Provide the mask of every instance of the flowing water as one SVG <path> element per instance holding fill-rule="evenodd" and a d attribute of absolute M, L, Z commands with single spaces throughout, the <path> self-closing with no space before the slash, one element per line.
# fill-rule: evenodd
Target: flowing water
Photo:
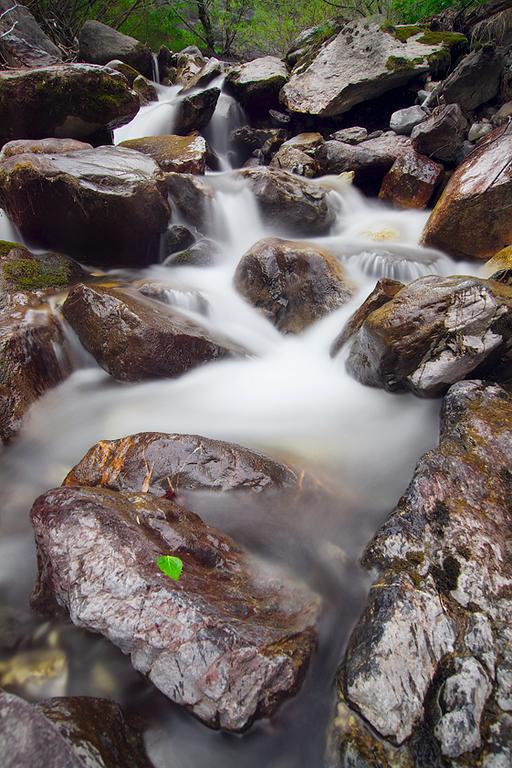
<path fill-rule="evenodd" d="M 329 236 L 314 240 L 339 259 L 357 289 L 351 302 L 296 337 L 284 336 L 237 294 L 232 285 L 233 272 L 243 252 L 261 237 L 277 234 L 262 223 L 252 193 L 228 171 L 206 176 L 216 192 L 211 211 L 212 232 L 219 249 L 219 260 L 213 267 L 153 267 L 138 271 L 112 273 L 112 279 L 164 280 L 168 302 L 185 314 L 242 344 L 252 355 L 246 359 L 210 363 L 176 379 L 121 386 L 108 377 L 79 346 L 70 328 L 65 330 L 79 366 L 74 375 L 34 405 L 17 440 L 0 455 L 3 504 L 0 525 L 0 608 L 6 633 L 11 619 L 25 623 L 24 653 L 62 649 L 65 658 L 51 681 L 22 691 L 35 699 L 50 694 L 91 694 L 115 697 L 142 719 L 149 752 L 157 768 L 314 768 L 321 765 L 327 724 L 333 712 L 335 673 L 352 627 L 364 605 L 369 579 L 357 562 L 365 544 L 405 490 L 418 457 L 437 442 L 439 403 L 364 387 L 346 375 L 343 353 L 332 360 L 328 349 L 348 318 L 383 275 L 407 281 L 425 274 L 468 273 L 468 265 L 456 265 L 447 257 L 416 245 L 428 213 L 393 211 L 377 201 L 366 201 L 356 190 L 332 177 L 317 181 L 327 187 L 338 214 Z M 282 512 L 278 499 L 248 502 L 234 496 L 220 499 L 213 494 L 195 494 L 191 502 L 204 519 L 218 525 L 261 556 L 279 562 L 310 583 L 324 598 L 319 645 L 300 694 L 281 707 L 272 719 L 255 724 L 245 735 L 233 736 L 210 730 L 161 696 L 132 670 L 127 660 L 106 642 L 67 625 L 47 622 L 29 612 L 28 600 L 36 569 L 28 511 L 36 495 L 61 482 L 66 473 L 96 440 L 149 430 L 200 434 L 250 446 L 313 472 L 329 492 L 318 503 Z M 170 132 L 179 97 L 178 89 L 159 86 L 160 103 L 143 108 L 134 121 L 116 132 L 116 141 Z M 228 132 L 243 122 L 243 113 L 228 95 L 223 93 L 207 135 L 225 169 L 230 167 Z M 4 215 L 0 216 L 0 239 L 20 239 Z"/>

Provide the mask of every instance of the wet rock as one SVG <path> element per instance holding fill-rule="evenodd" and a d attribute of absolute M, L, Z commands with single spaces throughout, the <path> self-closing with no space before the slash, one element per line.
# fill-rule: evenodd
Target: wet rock
<path fill-rule="evenodd" d="M 118 72 L 124 76 L 128 82 L 131 88 L 135 81 L 140 75 L 137 69 L 122 61 L 118 59 L 113 60 L 108 62 L 105 66 Z"/>
<path fill-rule="evenodd" d="M 367 140 L 368 136 L 368 132 L 366 128 L 354 126 L 349 128 L 339 130 L 332 134 L 330 138 L 342 142 L 350 144 L 359 144 L 362 142 Z"/>
<path fill-rule="evenodd" d="M 291 468 L 261 454 L 238 445 L 195 435 L 169 434 L 152 432 L 138 434 L 116 440 L 98 442 L 70 472 L 63 483 L 69 486 L 103 487 L 115 491 L 147 492 L 158 497 L 167 496 L 189 490 L 208 490 L 222 492 L 232 491 L 257 493 L 276 488 L 297 488 L 300 484 L 300 478 Z"/>
<path fill-rule="evenodd" d="M 166 266 L 200 266 L 204 267 L 214 265 L 218 260 L 220 255 L 218 243 L 208 238 L 199 238 L 198 240 L 187 247 L 168 256 L 163 263 Z"/>
<path fill-rule="evenodd" d="M 79 56 L 81 60 L 93 64 L 104 65 L 113 60 L 117 59 L 126 63 L 148 78 L 152 78 L 152 58 L 150 49 L 135 38 L 125 35 L 98 21 L 88 19 L 83 26 L 79 35 Z"/>
<path fill-rule="evenodd" d="M 220 93 L 219 88 L 211 88 L 190 96 L 184 97 L 180 102 L 175 115 L 174 122 L 171 127 L 172 131 L 177 134 L 184 135 L 206 128 L 214 113 Z"/>
<path fill-rule="evenodd" d="M 428 118 L 414 128 L 411 134 L 413 148 L 419 153 L 439 160 L 448 162 L 456 160 L 468 129 L 468 124 L 458 104 L 452 104 L 436 108 Z"/>
<path fill-rule="evenodd" d="M 196 88 L 203 88 L 210 83 L 210 82 L 223 74 L 225 64 L 214 57 L 210 57 L 193 78 L 189 81 L 185 90 L 187 91 Z"/>
<path fill-rule="evenodd" d="M 15 695 L 0 691 L 0 753 L 4 756 L 3 768 L 25 768 L 46 765 L 56 768 L 99 768 L 152 768 L 145 752 L 141 736 L 127 725 L 123 712 L 119 705 L 111 701 L 90 697 L 69 697 L 48 699 L 33 705 Z"/>
<path fill-rule="evenodd" d="M 421 106 L 413 106 L 396 111 L 391 115 L 390 122 L 390 128 L 396 133 L 400 135 L 410 135 L 413 129 L 427 118 L 427 114 Z"/>
<path fill-rule="evenodd" d="M 348 718 L 335 720 L 338 752 L 350 749 L 360 760 L 367 753 L 385 756 L 378 765 L 484 765 L 489 768 L 508 764 L 510 754 L 506 734 L 511 730 L 487 665 L 503 648 L 506 660 L 511 656 L 509 637 L 511 565 L 507 555 L 510 526 L 509 504 L 512 446 L 512 413 L 510 396 L 499 386 L 473 381 L 453 385 L 442 406 L 440 446 L 422 456 L 406 493 L 366 550 L 364 564 L 379 571 L 370 593 L 369 604 L 351 638 L 339 681 L 340 704 L 348 707 Z M 404 745 L 391 755 L 388 742 Z M 359 714 L 376 730 L 371 734 Z"/>
<path fill-rule="evenodd" d="M 503 104 L 500 108 L 492 117 L 492 122 L 494 126 L 498 127 L 502 125 L 506 124 L 507 120 L 512 117 L 512 101 L 508 101 L 507 103 Z"/>
<path fill-rule="evenodd" d="M 0 295 L 6 291 L 12 292 L 39 291 L 49 289 L 62 289 L 86 279 L 87 273 L 74 261 L 63 255 L 50 253 L 46 254 L 33 254 L 20 244 L 6 241 L 0 241 Z"/>
<path fill-rule="evenodd" d="M 50 139 L 30 140 L 16 140 L 9 142 L 3 146 L 0 155 L 0 159 L 22 154 L 32 153 L 37 154 L 65 154 L 76 151 L 93 148 L 91 144 L 73 139 Z"/>
<path fill-rule="evenodd" d="M 59 49 L 42 30 L 27 7 L 5 0 L 0 0 L 0 56 L 4 63 L 11 67 L 38 67 L 52 65 L 62 61 L 62 54 Z"/>
<path fill-rule="evenodd" d="M 472 124 L 468 133 L 468 142 L 477 142 L 486 135 L 492 131 L 492 124 L 488 122 L 480 122 Z"/>
<path fill-rule="evenodd" d="M 287 146 L 282 145 L 273 157 L 270 163 L 270 167 L 272 167 L 288 171 L 297 175 L 309 178 L 314 178 L 318 173 L 318 165 L 313 157 L 301 150 L 289 145 Z"/>
<path fill-rule="evenodd" d="M 181 225 L 172 225 L 165 233 L 162 240 L 162 249 L 165 257 L 184 250 L 193 244 L 195 240 L 194 236 L 190 230 L 186 227 Z"/>
<path fill-rule="evenodd" d="M 487 277 L 490 277 L 499 272 L 512 270 L 512 245 L 501 250 L 497 253 L 483 265 L 482 273 Z"/>
<path fill-rule="evenodd" d="M 14 139 L 66 138 L 86 139 L 101 130 L 116 128 L 129 122 L 139 110 L 139 98 L 129 88 L 125 78 L 113 70 L 82 64 L 63 64 L 44 68 L 0 72 L 0 145 Z"/>
<path fill-rule="evenodd" d="M 234 731 L 244 729 L 257 717 L 266 717 L 299 688 L 315 641 L 316 599 L 304 588 L 297 587 L 288 577 L 252 559 L 224 534 L 204 524 L 195 514 L 169 500 L 156 498 L 147 493 L 118 492 L 97 488 L 65 487 L 51 491 L 37 500 L 32 511 L 40 567 L 39 580 L 33 595 L 34 607 L 49 612 L 66 610 L 77 625 L 102 634 L 131 656 L 132 665 L 147 676 L 168 698 L 186 707 L 207 724 Z M 183 573 L 177 582 L 160 573 L 155 559 L 170 552 L 183 560 Z M 86 558 L 87 568 L 78 570 L 75 565 Z"/>
<path fill-rule="evenodd" d="M 351 288 L 340 266 L 334 257 L 317 247 L 296 241 L 289 241 L 278 238 L 267 238 L 258 242 L 244 254 L 235 271 L 234 285 L 244 298 L 256 307 L 280 330 L 286 333 L 299 333 L 312 323 L 346 303 L 351 296 Z"/>
<path fill-rule="evenodd" d="M 412 150 L 396 159 L 393 165 L 384 178 L 379 193 L 379 198 L 391 203 L 400 208 L 424 209 L 428 204 L 442 177 L 443 171 L 443 166 Z"/>
<path fill-rule="evenodd" d="M 415 281 L 398 292 L 393 299 L 367 317 L 356 336 L 347 363 L 349 372 L 364 384 L 383 387 L 391 391 L 403 391 L 409 389 L 419 396 L 436 396 L 446 391 L 449 385 L 473 374 L 486 376 L 495 380 L 507 380 L 511 370 L 510 341 L 512 330 L 512 289 L 493 281 L 476 278 L 428 276 Z"/>
<path fill-rule="evenodd" d="M 199 50 L 194 46 L 190 46 L 171 57 L 169 75 L 172 71 L 172 84 L 182 85 L 185 89 L 194 80 L 204 67 L 206 60 Z"/>
<path fill-rule="evenodd" d="M 204 174 L 208 150 L 206 140 L 196 132 L 195 132 L 187 136 L 170 135 L 154 136 L 123 141 L 120 145 L 149 155 L 163 171 L 181 173 Z"/>
<path fill-rule="evenodd" d="M 201 232 L 208 233 L 214 225 L 212 211 L 212 202 L 214 198 L 214 191 L 204 180 L 190 174 L 178 173 L 167 173 L 166 178 L 167 188 L 171 203 L 171 206 L 175 206 L 188 223 L 198 228 Z"/>
<path fill-rule="evenodd" d="M 285 64 L 278 58 L 274 56 L 265 56 L 235 67 L 226 76 L 226 86 L 235 97 L 249 110 L 267 109 L 278 105 L 278 94 L 283 85 L 287 82 L 289 75 Z"/>
<path fill-rule="evenodd" d="M 450 62 L 449 44 L 442 34 L 436 34 L 420 27 L 398 27 L 383 31 L 378 24 L 362 20 L 347 23 L 336 36 L 330 39 L 298 63 L 293 70 L 289 81 L 282 89 L 280 96 L 282 103 L 292 112 L 314 115 L 320 117 L 332 117 L 342 114 L 356 105 L 381 95 L 390 90 L 404 85 L 419 75 L 428 72 L 431 67 L 442 63 L 447 68 Z"/>
<path fill-rule="evenodd" d="M 250 126 L 243 126 L 232 131 L 230 138 L 235 147 L 242 155 L 243 159 L 245 159 L 256 150 L 261 149 L 268 140 L 276 146 L 280 145 L 287 139 L 289 134 L 283 128 L 254 128 Z"/>
<path fill-rule="evenodd" d="M 312 152 L 320 145 L 324 143 L 324 139 L 321 133 L 317 132 L 307 132 L 298 134 L 284 142 L 283 147 L 299 150 L 306 153 Z"/>
<path fill-rule="evenodd" d="M 487 259 L 512 242 L 512 224 L 510 216 L 510 198 L 512 187 L 512 124 L 494 131 L 482 140 L 478 146 L 455 171 L 430 217 L 422 234 L 422 243 L 440 249 L 456 257 Z"/>
<path fill-rule="evenodd" d="M 225 339 L 213 336 L 208 329 L 186 318 L 179 312 L 158 302 L 154 302 L 129 289 L 108 289 L 79 285 L 71 291 L 62 308 L 64 316 L 75 331 L 84 347 L 89 351 L 101 366 L 115 378 L 122 381 L 137 381 L 160 376 L 175 377 L 202 363 L 218 359 L 245 354 L 243 350 Z"/>
<path fill-rule="evenodd" d="M 282 230 L 293 229 L 295 233 L 314 234 L 326 232 L 335 219 L 335 212 L 331 206 L 325 190 L 313 183 L 282 170 L 266 168 L 249 168 L 239 172 L 241 177 L 246 180 L 256 197 L 261 213 L 266 221 Z"/>
<path fill-rule="evenodd" d="M 457 66 L 449 76 L 433 90 L 428 99 L 427 104 L 433 106 L 440 102 L 446 104 L 457 104 L 465 112 L 471 111 L 494 98 L 498 93 L 503 66 L 503 58 L 501 54 L 497 53 L 493 45 L 486 45 L 478 50 L 473 51 L 461 59 Z"/>
<path fill-rule="evenodd" d="M 158 94 L 154 85 L 150 80 L 141 75 L 138 75 L 133 82 L 132 88 L 139 96 L 141 106 L 147 105 L 147 104 L 158 101 Z"/>
<path fill-rule="evenodd" d="M 0 203 L 26 239 L 48 248 L 65 252 L 84 262 L 104 265 L 125 264 L 140 266 L 158 258 L 160 234 L 166 230 L 169 216 L 164 179 L 158 167 L 151 158 L 129 149 L 118 147 L 103 147 L 96 149 L 49 155 L 23 154 L 10 157 L 0 162 Z"/>

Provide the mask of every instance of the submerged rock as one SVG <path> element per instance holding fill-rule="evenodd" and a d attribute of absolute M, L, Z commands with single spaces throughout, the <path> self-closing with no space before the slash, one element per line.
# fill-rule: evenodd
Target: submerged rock
<path fill-rule="evenodd" d="M 0 146 L 13 139 L 36 139 L 52 137 L 64 138 L 87 139 L 102 130 L 116 128 L 129 122 L 139 110 L 139 98 L 131 91 L 125 78 L 117 72 L 101 67 L 83 64 L 63 64 L 42 68 L 0 72 Z"/>
<path fill-rule="evenodd" d="M 430 217 L 422 234 L 422 243 L 443 250 L 456 257 L 487 259 L 493 256 L 496 252 L 512 243 L 512 220 L 510 214 L 510 200 L 512 192 L 512 124 L 494 130 L 485 138 L 455 171 Z"/>
<path fill-rule="evenodd" d="M 208 149 L 205 139 L 196 132 L 186 136 L 170 135 L 154 136 L 123 141 L 120 145 L 149 155 L 163 171 L 170 172 L 198 174 L 204 174 Z"/>
<path fill-rule="evenodd" d="M 119 60 L 129 65 L 145 76 L 151 79 L 153 66 L 151 52 L 147 46 L 134 38 L 126 35 L 96 20 L 88 20 L 83 25 L 79 35 L 79 56 L 81 60 L 93 64 L 104 65 L 113 60 Z"/>
<path fill-rule="evenodd" d="M 283 574 L 251 558 L 223 533 L 204 524 L 195 514 L 167 499 L 158 499 L 148 493 L 118 492 L 97 488 L 65 487 L 48 492 L 35 502 L 32 513 L 38 551 L 39 580 L 33 595 L 33 607 L 49 613 L 67 611 L 75 624 L 104 635 L 129 655 L 135 668 L 145 674 L 170 699 L 188 708 L 208 725 L 236 731 L 246 728 L 255 718 L 268 716 L 300 686 L 314 645 L 317 601 L 307 589 L 298 587 Z M 177 582 L 165 576 L 155 564 L 158 557 L 171 553 L 183 560 L 183 573 Z"/>
<path fill-rule="evenodd" d="M 43 31 L 27 7 L 8 0 L 0 0 L 0 56 L 4 63 L 11 67 L 38 67 L 52 65 L 62 61 L 62 54 L 60 50 Z"/>
<path fill-rule="evenodd" d="M 241 103 L 250 110 L 273 107 L 278 105 L 278 95 L 283 85 L 287 82 L 289 75 L 285 64 L 278 58 L 274 56 L 265 56 L 234 67 L 226 76 L 226 86 Z"/>
<path fill-rule="evenodd" d="M 141 266 L 158 258 L 160 236 L 166 229 L 170 213 L 165 193 L 165 183 L 159 168 L 152 159 L 138 152 L 121 147 L 102 147 L 92 150 L 74 151 L 69 153 L 41 155 L 31 153 L 12 156 L 0 162 L 0 203 L 26 239 L 48 248 L 63 251 L 87 263 L 110 265 L 129 264 Z"/>
<path fill-rule="evenodd" d="M 393 299 L 368 315 L 356 335 L 347 363 L 348 371 L 362 383 L 395 391 L 411 390 L 419 396 L 437 396 L 446 391 L 450 385 L 472 374 L 483 375 L 495 380 L 508 380 L 512 369 L 511 345 L 512 331 L 512 289 L 495 281 L 468 277 L 443 277 L 429 276 L 417 280 L 400 290 Z"/>
<path fill-rule="evenodd" d="M 202 363 L 227 357 L 245 355 L 245 350 L 223 338 L 214 336 L 207 328 L 188 319 L 178 311 L 157 301 L 146 298 L 136 291 L 79 285 L 71 291 L 62 308 L 64 316 L 75 331 L 84 347 L 89 351 L 101 366 L 115 378 L 122 381 L 137 381 L 158 376 L 175 377 Z"/>
<path fill-rule="evenodd" d="M 412 150 L 397 158 L 383 180 L 379 194 L 379 198 L 392 203 L 399 208 L 413 209 L 424 209 L 428 204 L 443 174 L 443 166 Z"/>
<path fill-rule="evenodd" d="M 456 160 L 459 154 L 468 129 L 468 123 L 458 104 L 449 104 L 449 105 L 436 108 L 428 118 L 414 128 L 411 134 L 412 146 L 418 153 L 444 161 L 451 162 Z"/>
<path fill-rule="evenodd" d="M 235 287 L 247 300 L 256 307 L 280 330 L 286 333 L 299 333 L 312 323 L 346 303 L 350 299 L 352 291 L 341 267 L 334 257 L 317 247 L 306 243 L 276 238 L 266 238 L 258 242 L 244 254 L 235 271 L 234 280 Z"/>
<path fill-rule="evenodd" d="M 0 753 L 3 757 L 3 768 L 34 768 L 45 765 L 51 768 L 130 768 L 151 768 L 151 764 L 145 752 L 141 736 L 127 725 L 121 707 L 112 701 L 90 697 L 67 697 L 47 699 L 33 705 L 14 695 L 0 690 Z"/>

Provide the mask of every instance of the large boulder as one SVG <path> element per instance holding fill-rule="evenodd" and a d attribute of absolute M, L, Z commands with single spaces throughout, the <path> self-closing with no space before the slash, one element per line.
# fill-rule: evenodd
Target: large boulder
<path fill-rule="evenodd" d="M 145 297 L 136 291 L 79 285 L 71 291 L 63 306 L 63 313 L 84 346 L 111 375 L 121 381 L 137 381 L 158 376 L 175 377 L 200 364 L 214 360 L 244 354 L 243 350 L 225 339 L 213 336 L 208 329 L 188 319 L 171 307 Z"/>
<path fill-rule="evenodd" d="M 369 596 L 369 603 L 352 636 L 338 681 L 339 702 L 331 740 L 344 765 L 369 765 L 364 756 L 379 754 L 378 765 L 387 768 L 398 765 L 457 765 L 507 766 L 511 764 L 510 717 L 510 671 L 512 664 L 512 649 L 510 628 L 512 575 L 510 555 L 510 478 L 512 474 L 512 400 L 501 387 L 472 381 L 453 385 L 442 406 L 440 446 L 421 457 L 406 493 L 365 551 L 364 565 L 379 572 Z"/>
<path fill-rule="evenodd" d="M 0 154 L 0 159 L 2 159 L 22 154 L 64 154 L 71 152 L 87 149 L 93 149 L 91 144 L 71 138 L 66 139 L 50 138 L 44 139 L 30 139 L 26 140 L 22 139 L 14 140 L 7 143 L 2 147 Z"/>
<path fill-rule="evenodd" d="M 442 177 L 443 171 L 443 166 L 426 157 L 412 150 L 396 159 L 393 165 L 384 178 L 379 193 L 379 198 L 401 208 L 423 209 L 427 206 Z"/>
<path fill-rule="evenodd" d="M 498 94 L 503 68 L 503 58 L 501 54 L 497 53 L 493 45 L 486 45 L 462 58 L 451 74 L 432 91 L 427 101 L 428 106 L 436 105 L 439 101 L 445 104 L 458 104 L 464 112 L 468 112 L 491 100 Z"/>
<path fill-rule="evenodd" d="M 48 248 L 63 251 L 87 263 L 106 265 L 121 264 L 143 265 L 158 258 L 160 236 L 166 229 L 170 213 L 163 176 L 155 162 L 149 157 L 133 150 L 117 147 L 102 147 L 97 149 L 58 154 L 23 154 L 9 157 L 0 162 L 0 203 L 26 239 Z"/>
<path fill-rule="evenodd" d="M 205 139 L 196 132 L 186 136 L 173 135 L 153 136 L 127 140 L 118 145 L 141 152 L 150 156 L 164 172 L 170 172 L 200 174 L 204 174 L 208 149 Z"/>
<path fill-rule="evenodd" d="M 173 132 L 180 135 L 186 135 L 193 131 L 199 131 L 207 127 L 214 113 L 221 91 L 217 88 L 209 88 L 193 95 L 183 97 L 178 104 L 171 127 Z"/>
<path fill-rule="evenodd" d="M 411 134 L 413 148 L 419 153 L 443 161 L 454 162 L 459 156 L 463 142 L 468 130 L 468 123 L 458 104 L 450 104 L 435 109 L 429 117 L 414 128 Z"/>
<path fill-rule="evenodd" d="M 239 172 L 240 177 L 246 180 L 256 198 L 260 210 L 265 220 L 279 231 L 288 230 L 309 235 L 323 233 L 327 231 L 335 219 L 335 212 L 329 200 L 327 191 L 314 183 L 283 170 L 263 167 L 245 169 Z"/>
<path fill-rule="evenodd" d="M 59 63 L 62 59 L 62 53 L 58 48 L 43 31 L 28 8 L 23 5 L 4 0 L 0 0 L 0 58 L 7 65 L 11 67 L 42 67 Z"/>
<path fill-rule="evenodd" d="M 417 26 L 383 29 L 376 23 L 363 20 L 347 23 L 336 36 L 328 40 L 298 62 L 291 75 L 289 82 L 282 88 L 280 96 L 282 102 L 290 111 L 322 117 L 334 117 L 347 111 L 356 105 L 381 95 L 390 90 L 404 85 L 421 74 L 427 73 L 432 67 L 438 67 L 441 58 L 446 70 L 450 63 L 450 45 L 466 40 L 463 36 L 435 33 Z"/>
<path fill-rule="evenodd" d="M 139 733 L 127 725 L 121 706 L 109 700 L 90 697 L 64 697 L 47 699 L 33 705 L 15 695 L 0 690 L 0 751 L 3 768 L 86 768 L 151 768 L 151 764 L 145 752 L 142 739 Z"/>
<path fill-rule="evenodd" d="M 139 100 L 122 75 L 112 70 L 85 64 L 63 64 L 44 68 L 0 72 L 0 145 L 14 139 L 66 138 L 87 139 L 100 131 L 111 130 L 129 122 L 139 110 Z"/>
<path fill-rule="evenodd" d="M 512 369 L 512 289 L 495 281 L 468 277 L 446 277 L 428 276 L 417 280 L 402 289 L 388 302 L 368 315 L 355 337 L 347 363 L 348 371 L 364 384 L 383 387 L 391 391 L 411 390 L 419 396 L 437 396 L 447 390 L 450 385 L 473 374 L 506 381 L 510 376 Z"/>
<path fill-rule="evenodd" d="M 283 700 L 296 692 L 302 681 L 316 638 L 315 626 L 318 603 L 310 591 L 295 584 L 288 576 L 246 554 L 233 540 L 175 502 L 146 493 L 69 486 L 50 491 L 36 501 L 31 512 L 38 553 L 39 579 L 33 594 L 33 607 L 48 613 L 68 612 L 74 624 L 107 637 L 131 658 L 133 666 L 148 677 L 171 700 L 187 708 L 208 725 L 234 731 L 244 730 L 255 718 L 269 716 Z M 159 557 L 170 554 L 183 560 L 182 575 L 177 582 L 160 572 L 156 562 Z"/>
<path fill-rule="evenodd" d="M 487 259 L 512 242 L 512 220 L 510 214 L 510 200 L 512 192 L 512 124 L 490 133 L 455 171 L 423 230 L 422 243 L 443 250 L 456 257 Z"/>
<path fill-rule="evenodd" d="M 278 58 L 274 56 L 265 56 L 234 67 L 228 73 L 226 79 L 226 86 L 246 108 L 250 111 L 277 106 L 279 92 L 288 80 L 289 74 L 285 64 Z"/>
<path fill-rule="evenodd" d="M 171 206 L 175 206 L 185 221 L 194 226 L 204 233 L 208 233 L 216 227 L 213 220 L 212 203 L 215 197 L 215 190 L 202 179 L 191 174 L 170 172 L 166 176 L 167 187 Z"/>
<path fill-rule="evenodd" d="M 267 238 L 258 242 L 244 254 L 235 271 L 234 280 L 235 287 L 247 300 L 261 311 L 278 329 L 286 333 L 299 333 L 312 323 L 346 303 L 351 296 L 351 289 L 340 266 L 334 257 L 317 247 L 310 244 L 276 238 Z"/>
<path fill-rule="evenodd" d="M 83 61 L 93 64 L 104 65 L 113 60 L 119 60 L 129 65 L 148 78 L 152 78 L 153 70 L 152 54 L 149 48 L 141 42 L 114 29 L 98 21 L 88 19 L 83 26 L 79 35 L 79 58 Z"/>

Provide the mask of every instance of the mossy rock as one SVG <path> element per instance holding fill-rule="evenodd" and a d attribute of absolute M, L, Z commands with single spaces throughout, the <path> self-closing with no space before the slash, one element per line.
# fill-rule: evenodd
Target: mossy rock
<path fill-rule="evenodd" d="M 398 25 L 384 24 L 380 29 L 392 35 L 405 45 L 410 39 L 415 38 L 415 42 L 431 47 L 440 46 L 439 50 L 427 54 L 423 61 L 428 64 L 435 79 L 444 76 L 459 57 L 468 51 L 469 45 L 466 36 L 460 33 L 444 31 L 434 31 L 425 25 Z M 399 62 L 400 57 L 389 57 L 395 60 L 387 65 L 391 71 L 398 71 L 407 67 Z M 422 58 L 411 59 L 411 66 L 422 62 Z"/>
<path fill-rule="evenodd" d="M 39 255 L 33 254 L 20 244 L 7 241 L 0 241 L 0 291 L 5 292 L 22 291 L 27 292 L 50 289 L 63 289 L 77 282 L 83 281 L 87 277 L 87 273 L 76 263 L 64 255 L 50 253 Z"/>

